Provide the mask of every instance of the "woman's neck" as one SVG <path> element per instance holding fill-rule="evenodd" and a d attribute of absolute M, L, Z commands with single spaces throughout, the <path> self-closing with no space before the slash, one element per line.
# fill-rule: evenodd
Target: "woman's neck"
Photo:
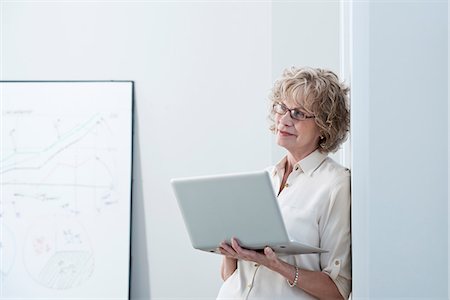
<path fill-rule="evenodd" d="M 297 153 L 293 153 L 289 151 L 288 152 L 287 156 L 286 169 L 292 171 L 293 166 L 298 162 L 306 157 L 317 149 L 319 147 L 316 147 L 316 148 L 306 152 Z"/>

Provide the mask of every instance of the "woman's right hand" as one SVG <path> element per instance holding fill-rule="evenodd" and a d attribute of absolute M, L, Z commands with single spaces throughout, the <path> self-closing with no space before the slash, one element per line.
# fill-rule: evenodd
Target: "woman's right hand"
<path fill-rule="evenodd" d="M 238 259 L 238 256 L 236 252 L 231 245 L 227 244 L 227 242 L 226 241 L 222 241 L 220 245 L 219 250 L 221 254 L 229 258 Z"/>
<path fill-rule="evenodd" d="M 228 279 L 235 271 L 237 268 L 237 261 L 236 254 L 231 246 L 229 245 L 228 245 L 225 241 L 220 244 L 219 248 L 220 254 L 224 255 L 221 268 L 221 274 L 222 278 L 224 281 Z"/>

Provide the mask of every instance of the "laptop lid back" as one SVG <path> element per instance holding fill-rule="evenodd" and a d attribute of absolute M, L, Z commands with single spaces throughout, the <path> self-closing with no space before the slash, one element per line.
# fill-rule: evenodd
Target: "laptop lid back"
<path fill-rule="evenodd" d="M 231 237 L 236 237 L 243 247 L 251 249 L 260 249 L 267 245 L 289 243 L 289 239 L 287 235 L 276 197 L 267 171 L 261 171 L 247 173 L 172 179 L 172 185 L 190 237 L 193 247 L 199 249 L 213 252 L 223 240 L 230 242 Z"/>

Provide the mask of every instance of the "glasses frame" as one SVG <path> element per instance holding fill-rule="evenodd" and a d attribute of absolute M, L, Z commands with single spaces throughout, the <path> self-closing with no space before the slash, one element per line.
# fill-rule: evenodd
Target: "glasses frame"
<path fill-rule="evenodd" d="M 313 115 L 308 115 L 304 112 L 298 108 L 289 109 L 287 106 L 280 102 L 275 102 L 272 106 L 272 108 L 273 112 L 280 115 L 285 115 L 288 111 L 291 118 L 291 119 L 299 121 L 303 121 L 308 119 L 315 118 L 315 116 Z M 281 107 L 284 112 L 282 113 L 278 112 L 275 108 L 277 105 Z M 296 114 L 300 113 L 302 117 L 301 118 L 295 117 L 294 118 L 295 114 Z"/>

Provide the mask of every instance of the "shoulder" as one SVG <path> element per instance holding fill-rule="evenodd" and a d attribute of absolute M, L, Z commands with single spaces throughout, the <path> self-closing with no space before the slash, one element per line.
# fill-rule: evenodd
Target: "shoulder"
<path fill-rule="evenodd" d="M 326 157 L 320 166 L 316 170 L 313 175 L 322 181 L 327 182 L 332 186 L 341 184 L 348 185 L 350 184 L 350 169 L 347 168 L 338 163 L 330 157 Z"/>

